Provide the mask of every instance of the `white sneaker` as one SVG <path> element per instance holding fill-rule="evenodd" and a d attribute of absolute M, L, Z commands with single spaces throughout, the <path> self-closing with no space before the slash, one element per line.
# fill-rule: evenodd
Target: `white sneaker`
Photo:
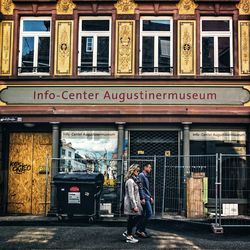
<path fill-rule="evenodd" d="M 125 233 L 124 231 L 122 235 L 125 237 L 129 236 L 127 235 L 127 231 L 125 231 Z"/>
<path fill-rule="evenodd" d="M 134 238 L 133 236 L 127 236 L 126 241 L 128 243 L 138 243 L 139 240 Z"/>

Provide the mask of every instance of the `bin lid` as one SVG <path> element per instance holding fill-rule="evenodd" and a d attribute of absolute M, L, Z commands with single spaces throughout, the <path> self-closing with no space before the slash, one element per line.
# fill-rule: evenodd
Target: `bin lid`
<path fill-rule="evenodd" d="M 104 178 L 103 174 L 99 173 L 95 173 L 79 172 L 73 172 L 71 173 L 60 173 L 55 176 L 54 177 L 53 179 L 55 183 L 73 182 L 76 183 L 94 183 L 92 184 L 99 182 L 97 183 L 102 183 L 104 182 Z"/>

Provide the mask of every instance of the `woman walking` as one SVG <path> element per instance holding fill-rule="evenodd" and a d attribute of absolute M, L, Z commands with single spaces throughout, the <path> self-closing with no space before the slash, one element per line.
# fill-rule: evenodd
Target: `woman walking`
<path fill-rule="evenodd" d="M 125 184 L 125 188 L 124 209 L 124 213 L 129 216 L 128 217 L 127 226 L 127 231 L 122 234 L 126 237 L 126 242 L 129 243 L 137 243 L 138 241 L 139 240 L 134 238 L 132 233 L 134 228 L 137 224 L 140 218 L 141 212 L 142 214 L 142 209 L 139 192 L 139 180 L 137 177 L 139 173 L 140 169 L 138 164 L 134 164 L 129 167 L 129 169 L 125 178 L 126 183 Z"/>

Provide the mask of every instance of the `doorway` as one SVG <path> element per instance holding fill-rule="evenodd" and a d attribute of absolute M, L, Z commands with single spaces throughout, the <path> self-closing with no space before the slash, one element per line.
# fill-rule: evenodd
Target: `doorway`
<path fill-rule="evenodd" d="M 180 137 L 178 131 L 152 131 L 147 130 L 143 131 L 130 131 L 130 159 L 136 159 L 142 169 L 144 163 L 149 163 L 153 166 L 153 170 L 149 177 L 151 194 L 155 193 L 155 212 L 160 212 L 163 210 L 167 210 L 173 206 L 172 201 L 174 202 L 178 197 L 178 192 L 172 194 L 173 198 L 170 202 L 165 203 L 164 208 L 162 207 L 164 194 L 168 190 L 177 190 L 179 185 L 178 178 L 178 168 L 171 168 L 166 165 L 166 157 L 175 156 L 174 158 L 171 158 L 171 164 L 177 166 L 178 166 L 178 157 L 180 150 Z M 165 186 L 164 183 L 164 177 L 165 179 Z"/>
<path fill-rule="evenodd" d="M 44 213 L 46 205 L 46 211 L 49 207 L 50 195 L 50 166 L 48 166 L 48 185 L 46 191 L 46 164 L 47 166 L 46 156 L 51 157 L 52 155 L 52 137 L 50 133 L 11 133 L 9 143 L 8 179 L 8 194 L 7 211 L 11 214 L 31 214 L 36 215 Z M 45 203 L 45 197 L 47 198 Z"/>

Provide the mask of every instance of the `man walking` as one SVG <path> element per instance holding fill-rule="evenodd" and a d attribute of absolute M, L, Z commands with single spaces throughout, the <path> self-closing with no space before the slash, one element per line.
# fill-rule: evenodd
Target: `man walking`
<path fill-rule="evenodd" d="M 146 227 L 148 222 L 153 214 L 152 207 L 154 200 L 149 190 L 149 184 L 148 175 L 152 170 L 152 166 L 148 163 L 144 165 L 143 170 L 139 175 L 138 177 L 141 183 L 140 193 L 140 197 L 143 208 L 143 212 L 141 216 L 141 218 L 137 226 L 137 230 L 136 232 L 137 236 L 144 238 L 148 238 L 150 236 L 149 235 L 146 231 Z"/>

